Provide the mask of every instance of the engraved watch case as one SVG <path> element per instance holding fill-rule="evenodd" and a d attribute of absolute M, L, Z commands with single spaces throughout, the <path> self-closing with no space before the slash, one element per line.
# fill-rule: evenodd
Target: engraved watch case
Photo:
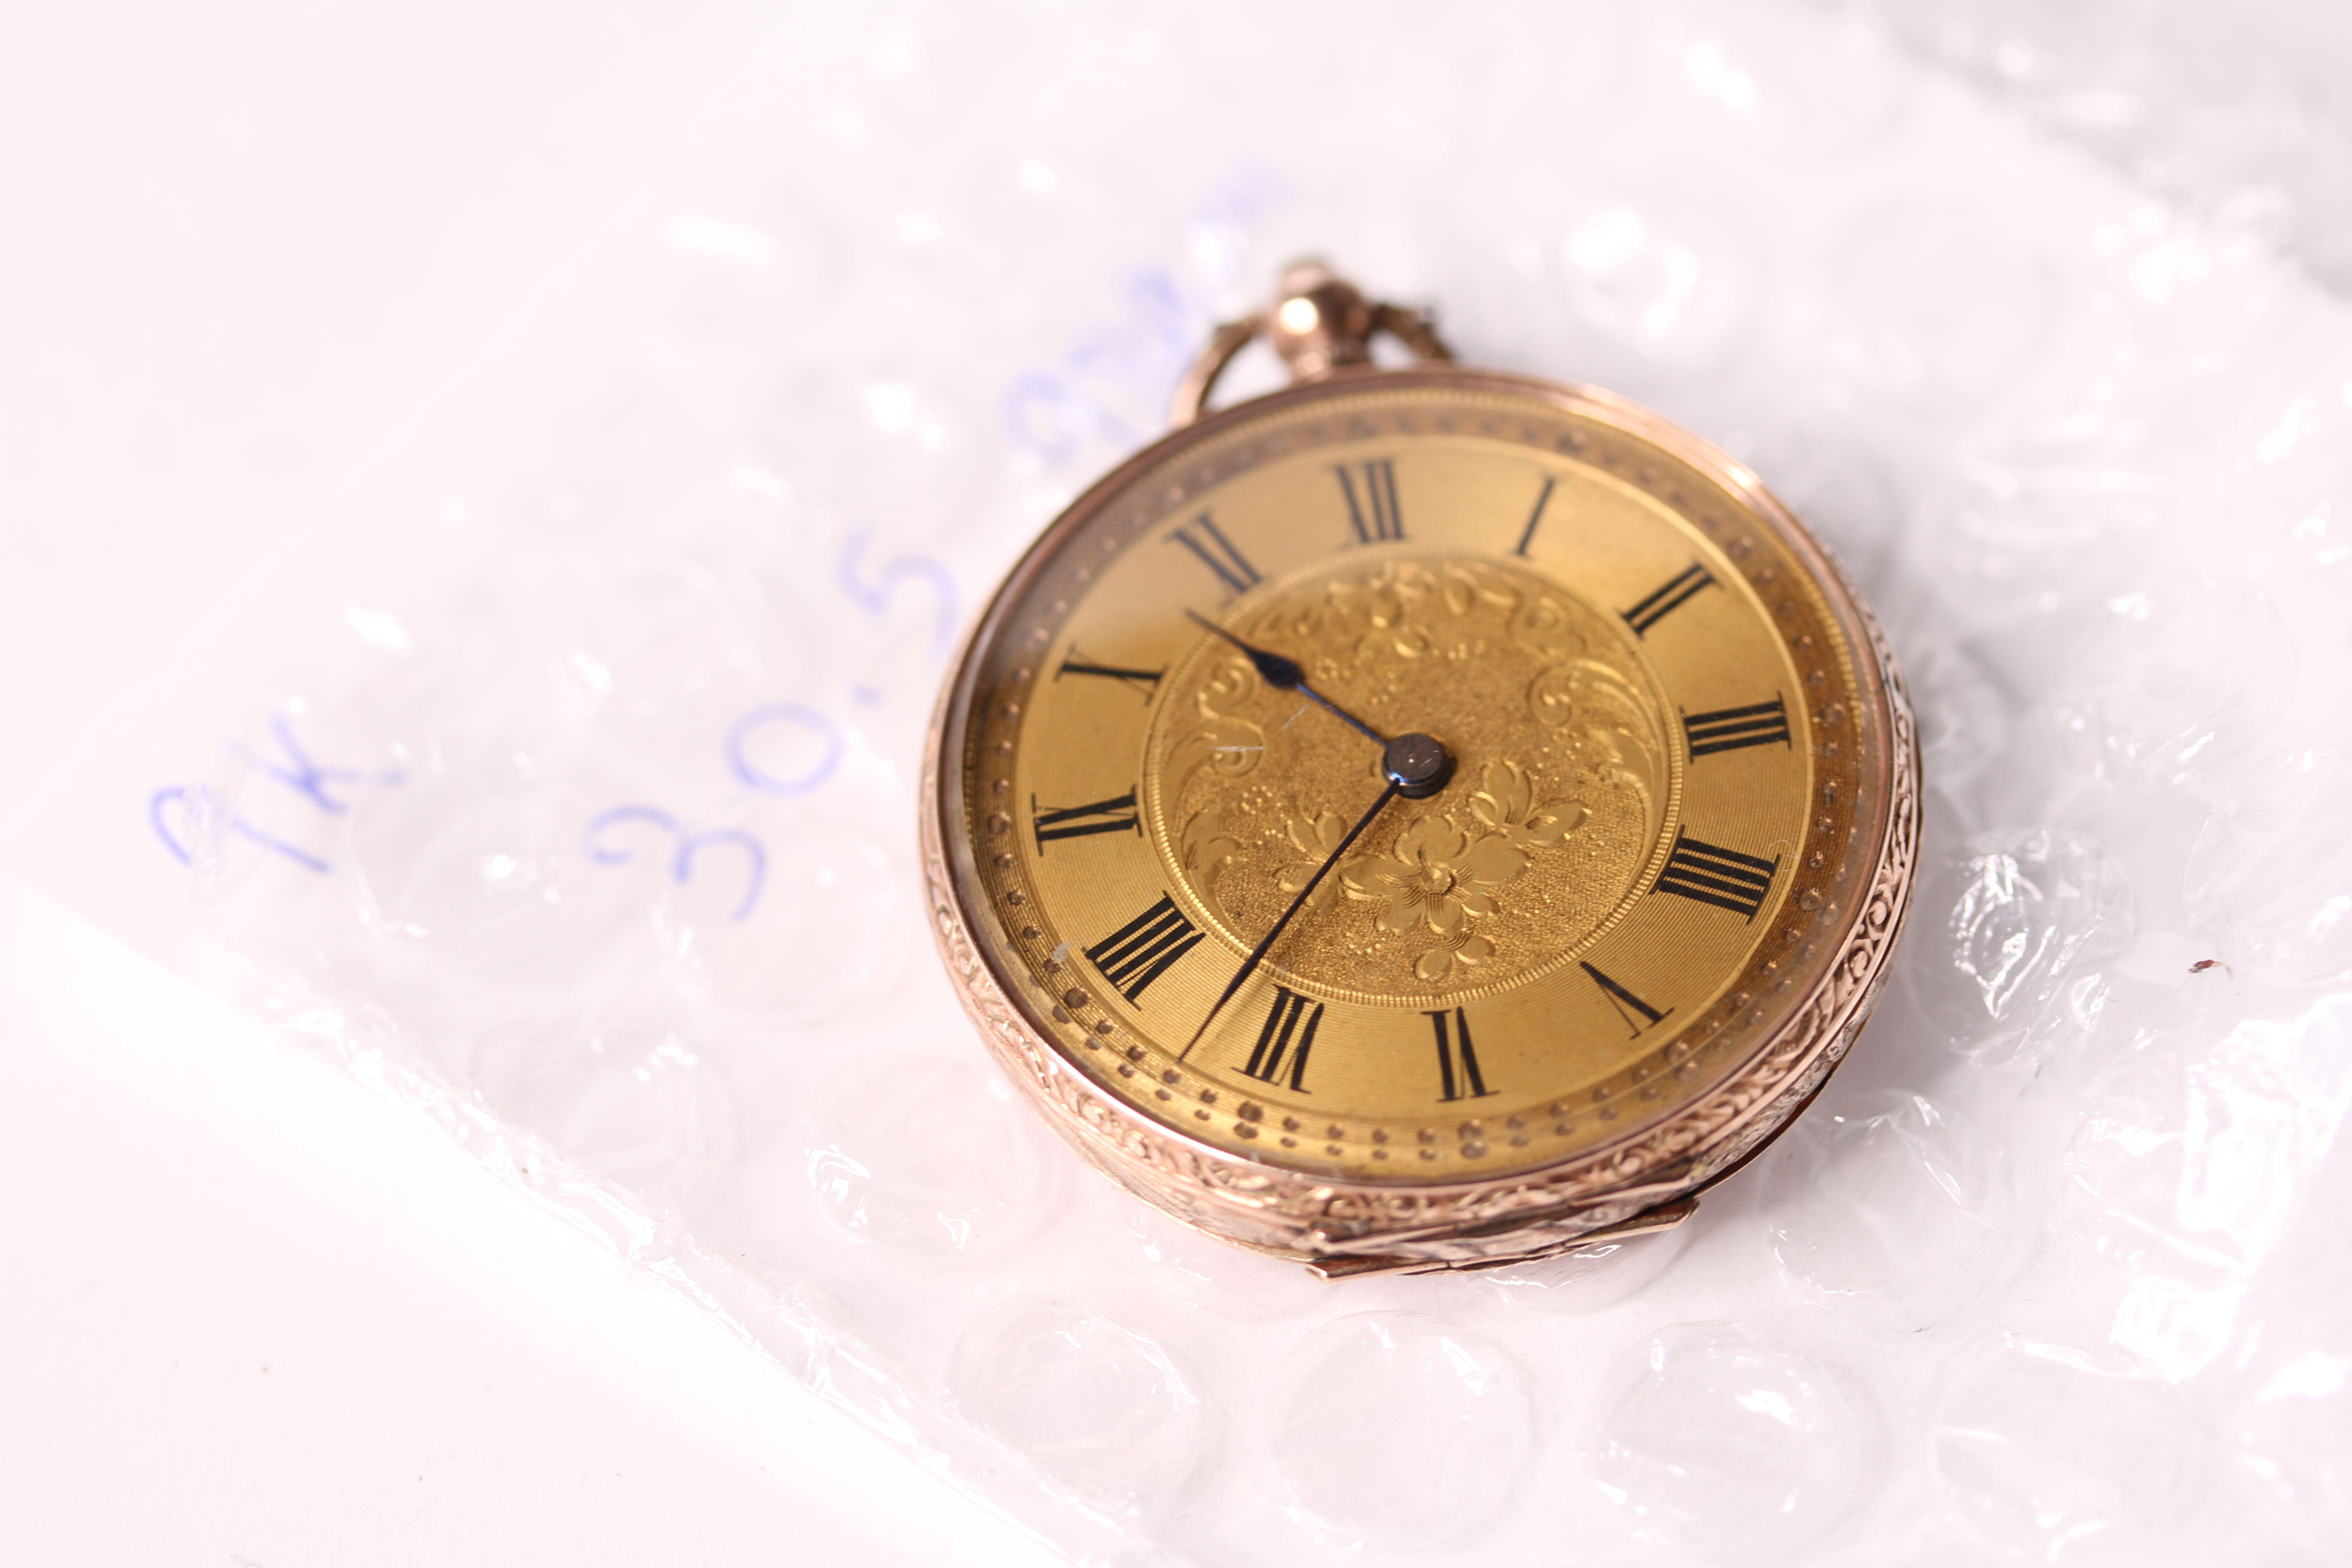
<path fill-rule="evenodd" d="M 957 660 L 929 738 L 920 811 L 932 928 L 961 1001 L 999 1065 L 1087 1163 L 1181 1222 L 1330 1276 L 1493 1267 L 1678 1220 L 1805 1106 L 1853 1041 L 1880 990 L 1909 899 L 1919 830 L 1918 752 L 1909 709 L 1884 637 L 1833 562 L 1746 468 L 1671 423 L 1601 391 L 1453 364 L 1425 317 L 1365 299 L 1314 264 L 1292 269 L 1274 310 L 1221 329 L 1178 394 L 1177 429 L 1090 487 L 1034 543 L 999 590 Z M 1367 735 L 1412 723 L 1442 741 L 1449 776 L 1425 801 L 1391 790 L 1349 831 L 1380 777 Z M 1289 387 L 1202 416 L 1218 373 L 1261 331 L 1291 365 Z M 1394 371 L 1369 363 L 1371 333 L 1393 333 L 1421 362 Z"/>

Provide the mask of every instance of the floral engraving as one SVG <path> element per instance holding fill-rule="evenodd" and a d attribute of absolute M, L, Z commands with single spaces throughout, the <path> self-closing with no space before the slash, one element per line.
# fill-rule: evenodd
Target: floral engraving
<path fill-rule="evenodd" d="M 1223 832 L 1220 808 L 1213 805 L 1192 815 L 1184 826 L 1181 845 L 1181 863 L 1202 886 L 1213 886 L 1221 867 L 1242 850 L 1241 843 Z"/>
<path fill-rule="evenodd" d="M 1199 721 L 1170 747 L 1166 767 L 1175 797 L 1181 798 L 1189 782 L 1203 771 L 1215 779 L 1240 780 L 1255 771 L 1265 751 L 1265 734 L 1258 726 L 1227 710 L 1254 694 L 1260 682 L 1246 662 L 1235 656 L 1216 664 L 1193 695 L 1192 707 Z M 1214 902 L 1223 867 L 1246 847 L 1224 830 L 1224 805 L 1213 801 L 1188 816 L 1178 837 L 1180 866 L 1206 898 Z"/>
<path fill-rule="evenodd" d="M 1672 755 L 1661 700 L 1624 628 L 1537 574 L 1496 563 L 1390 558 L 1307 581 L 1265 603 L 1238 631 L 1299 661 L 1311 680 L 1390 734 L 1421 728 L 1446 742 L 1462 771 L 1439 797 L 1390 811 L 1319 883 L 1314 878 L 1384 784 L 1375 747 L 1297 695 L 1270 689 L 1239 653 L 1213 642 L 1171 679 L 1146 791 L 1176 871 L 1238 942 L 1255 940 L 1314 881 L 1307 904 L 1318 918 L 1291 925 L 1276 964 L 1301 976 L 1397 994 L 1500 982 L 1546 964 L 1596 927 L 1633 886 L 1663 826 Z"/>
<path fill-rule="evenodd" d="M 1448 814 L 1422 816 L 1400 832 L 1390 853 L 1359 858 L 1342 866 L 1339 878 L 1349 897 L 1377 905 L 1381 929 L 1401 935 L 1436 939 L 1419 952 L 1412 965 L 1415 977 L 1433 985 L 1447 979 L 1458 966 L 1475 967 L 1493 956 L 1494 943 L 1472 929 L 1472 921 L 1495 915 L 1499 908 L 1491 892 L 1516 881 L 1530 866 L 1532 850 L 1557 847 L 1589 814 L 1580 806 L 1537 807 L 1527 771 L 1507 760 L 1487 763 L 1480 789 L 1469 805 L 1475 826 L 1465 832 Z"/>
<path fill-rule="evenodd" d="M 1286 862 L 1277 868 L 1276 885 L 1283 892 L 1295 896 L 1314 883 L 1317 873 L 1344 840 L 1349 825 L 1335 812 L 1326 811 L 1316 816 L 1293 816 L 1286 832 L 1290 844 L 1304 859 Z M 1339 882 L 1328 875 L 1315 885 L 1307 905 L 1311 910 L 1328 910 L 1338 896 Z"/>
<path fill-rule="evenodd" d="M 1588 817 L 1587 808 L 1570 804 L 1538 807 L 1534 803 L 1533 786 L 1524 768 L 1507 761 L 1490 763 L 1482 776 L 1482 788 L 1472 797 L 1470 809 L 1480 823 L 1511 847 L 1526 848 L 1555 847 Z"/>

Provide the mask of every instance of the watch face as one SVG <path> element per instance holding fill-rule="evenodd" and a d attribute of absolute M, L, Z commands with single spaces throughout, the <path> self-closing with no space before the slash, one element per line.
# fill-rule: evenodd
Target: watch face
<path fill-rule="evenodd" d="M 1650 416 L 1601 395 L 1471 372 L 1359 376 L 1274 396 L 1163 443 L 1098 485 L 1045 535 L 1003 590 L 951 691 L 939 804 L 961 912 L 1003 990 L 1068 1066 L 1130 1110 L 1222 1153 L 1360 1184 L 1466 1183 L 1590 1156 L 1677 1116 L 1763 1051 L 1840 953 L 1840 939 L 1885 830 L 1884 694 L 1844 596 L 1801 534 L 1738 467 Z M 1452 767 L 1433 794 L 1393 789 L 1386 738 L 1433 736 Z"/>

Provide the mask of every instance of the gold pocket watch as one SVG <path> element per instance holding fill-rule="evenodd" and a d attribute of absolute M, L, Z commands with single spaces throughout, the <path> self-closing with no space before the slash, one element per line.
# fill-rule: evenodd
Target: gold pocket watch
<path fill-rule="evenodd" d="M 1174 429 L 1095 484 L 1045 531 L 997 591 L 945 688 L 929 747 L 921 811 L 928 891 L 940 951 L 987 1047 L 1042 1114 L 1096 1168 L 1184 1224 L 1331 1276 L 1496 1267 L 1675 1222 L 1802 1109 L 1856 1037 L 1880 989 L 1908 902 L 1920 818 L 1914 725 L 1885 643 L 1835 564 L 1745 468 L 1690 433 L 1603 391 L 1455 365 L 1424 315 L 1376 303 L 1317 263 L 1290 269 L 1273 311 L 1221 328 L 1178 392 Z M 1202 410 L 1225 363 L 1262 331 L 1290 367 L 1291 385 L 1212 414 Z M 1384 330 L 1419 356 L 1409 369 L 1375 367 L 1368 346 Z"/>

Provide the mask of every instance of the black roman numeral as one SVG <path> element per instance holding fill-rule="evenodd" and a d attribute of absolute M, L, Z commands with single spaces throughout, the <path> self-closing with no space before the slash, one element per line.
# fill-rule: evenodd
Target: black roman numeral
<path fill-rule="evenodd" d="M 1477 1063 L 1465 1010 L 1458 1007 L 1451 1011 L 1430 1011 L 1425 1014 L 1433 1022 L 1439 1067 L 1443 1102 L 1486 1096 L 1491 1093 L 1484 1084 Z"/>
<path fill-rule="evenodd" d="M 1373 459 L 1356 466 L 1352 476 L 1349 465 L 1338 465 L 1334 468 L 1346 501 L 1351 525 L 1358 542 L 1367 543 L 1402 540 L 1404 536 L 1391 459 Z"/>
<path fill-rule="evenodd" d="M 1580 967 L 1598 985 L 1623 1021 L 1628 1024 L 1632 1037 L 1637 1037 L 1647 1027 L 1661 1022 L 1672 1010 L 1660 1011 L 1652 1007 L 1633 993 L 1590 963 L 1580 961 Z M 1644 1022 L 1635 1023 L 1634 1016 L 1637 1013 Z"/>
<path fill-rule="evenodd" d="M 1691 758 L 1760 745 L 1792 743 L 1782 700 L 1777 694 L 1770 702 L 1684 716 Z"/>
<path fill-rule="evenodd" d="M 1272 1005 L 1243 1072 L 1271 1085 L 1282 1082 L 1286 1066 L 1288 1088 L 1305 1094 L 1304 1079 L 1312 1045 L 1325 1012 L 1325 1004 L 1308 999 L 1277 985 Z"/>
<path fill-rule="evenodd" d="M 1193 521 L 1178 528 L 1170 537 L 1170 542 L 1182 544 L 1206 564 L 1234 596 L 1241 595 L 1262 580 L 1259 574 L 1220 531 L 1208 511 L 1203 511 Z"/>
<path fill-rule="evenodd" d="M 1672 893 L 1740 914 L 1751 922 L 1768 894 L 1779 863 L 1778 856 L 1769 861 L 1694 839 L 1679 829 L 1675 847 L 1654 891 Z"/>
<path fill-rule="evenodd" d="M 1056 681 L 1066 675 L 1087 676 L 1116 680 L 1139 692 L 1147 703 L 1155 696 L 1157 684 L 1165 673 L 1164 668 L 1151 670 L 1109 666 L 1087 661 L 1074 646 L 1054 675 Z"/>
<path fill-rule="evenodd" d="M 1536 533 L 1557 480 L 1552 477 L 1546 477 L 1534 506 L 1514 553 L 1525 558 Z"/>
<path fill-rule="evenodd" d="M 1039 854 L 1044 856 L 1047 842 L 1097 834 L 1139 830 L 1136 795 L 1132 790 L 1119 796 L 1069 808 L 1041 808 L 1033 794 L 1032 801 L 1034 826 Z"/>
<path fill-rule="evenodd" d="M 1639 636 L 1645 636 L 1647 630 L 1703 589 L 1717 583 L 1709 571 L 1695 563 L 1621 615 Z"/>
<path fill-rule="evenodd" d="M 1165 893 L 1148 910 L 1085 952 L 1115 989 L 1135 1004 L 1149 986 L 1202 940 L 1202 934 L 1179 910 Z"/>

